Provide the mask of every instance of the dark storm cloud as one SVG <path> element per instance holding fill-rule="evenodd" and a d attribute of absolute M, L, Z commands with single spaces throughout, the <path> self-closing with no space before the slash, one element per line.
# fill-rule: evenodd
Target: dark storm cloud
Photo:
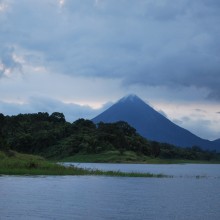
<path fill-rule="evenodd" d="M 186 87 L 206 88 L 209 92 L 208 98 L 220 100 L 220 12 L 220 4 L 218 0 L 193 0 L 180 0 L 176 2 L 169 0 L 110 0 L 84 0 L 67 0 L 61 5 L 59 1 L 51 0 L 44 1 L 24 0 L 17 1 L 13 0 L 9 1 L 0 1 L 8 4 L 8 10 L 2 11 L 0 15 L 1 32 L 0 40 L 9 46 L 16 45 L 29 52 L 23 56 L 31 64 L 36 64 L 33 54 L 37 52 L 41 65 L 45 65 L 51 71 L 73 75 L 78 75 L 86 77 L 119 78 L 123 80 L 123 85 L 164 86 L 169 88 L 176 87 Z M 19 52 L 18 48 L 15 53 Z"/>

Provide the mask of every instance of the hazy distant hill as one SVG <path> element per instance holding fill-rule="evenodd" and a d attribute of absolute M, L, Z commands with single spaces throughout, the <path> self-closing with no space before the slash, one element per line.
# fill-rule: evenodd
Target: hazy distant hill
<path fill-rule="evenodd" d="M 204 149 L 213 150 L 220 150 L 220 140 L 213 141 L 209 141 L 201 138 L 193 134 L 187 130 L 175 124 L 162 115 L 156 111 L 135 95 L 130 95 L 121 99 L 105 111 L 93 119 L 92 118 L 93 122 L 97 123 L 102 121 L 105 122 L 114 122 L 122 120 L 128 122 L 132 126 L 137 129 L 140 134 L 148 139 L 172 144 L 185 147 L 198 146 Z"/>

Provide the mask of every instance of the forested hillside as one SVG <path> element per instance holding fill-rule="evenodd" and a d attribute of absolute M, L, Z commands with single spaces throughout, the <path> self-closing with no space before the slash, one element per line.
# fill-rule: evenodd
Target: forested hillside
<path fill-rule="evenodd" d="M 169 144 L 154 142 L 148 140 L 139 135 L 134 128 L 129 125 L 128 123 L 121 121 L 113 123 L 105 123 L 101 122 L 96 125 L 91 120 L 79 119 L 72 123 L 66 122 L 64 115 L 61 113 L 55 112 L 51 114 L 39 112 L 35 114 L 20 114 L 16 116 L 5 116 L 0 113 L 0 150 L 7 151 L 10 149 L 20 152 L 41 155 L 47 158 L 53 158 L 60 159 L 78 154 L 98 154 L 102 152 L 117 150 L 122 156 L 126 151 L 131 151 L 137 154 L 152 157 L 175 159 L 208 160 L 218 159 L 219 155 L 213 152 L 204 151 L 197 147 L 189 148 L 179 148 Z"/>

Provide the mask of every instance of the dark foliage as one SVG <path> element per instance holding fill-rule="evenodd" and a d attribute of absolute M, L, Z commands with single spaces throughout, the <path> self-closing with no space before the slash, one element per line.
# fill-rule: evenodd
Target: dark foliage
<path fill-rule="evenodd" d="M 122 154 L 126 151 L 133 151 L 141 155 L 170 159 L 212 160 L 219 158 L 219 153 L 204 151 L 197 147 L 187 148 L 180 148 L 169 144 L 150 141 L 144 138 L 137 133 L 135 129 L 125 122 L 121 121 L 114 123 L 105 123 L 101 122 L 96 125 L 91 120 L 79 119 L 72 123 L 66 122 L 64 115 L 62 113 L 56 112 L 51 114 L 39 112 L 35 114 L 20 114 L 16 116 L 5 116 L 0 113 L 0 150 L 7 151 L 8 148 L 20 152 L 42 155 L 48 158 L 64 158 L 79 153 L 84 153 L 88 154 L 93 153 L 98 153 L 111 150 L 118 150 Z"/>

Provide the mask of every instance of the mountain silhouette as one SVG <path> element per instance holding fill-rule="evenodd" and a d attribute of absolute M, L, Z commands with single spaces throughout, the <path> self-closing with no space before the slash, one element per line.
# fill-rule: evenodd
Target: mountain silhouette
<path fill-rule="evenodd" d="M 136 95 L 129 95 L 124 97 L 102 113 L 95 117 L 92 121 L 96 123 L 103 122 L 109 123 L 119 121 L 125 121 L 135 128 L 139 134 L 148 139 L 160 142 L 167 143 L 182 147 L 187 147 L 198 146 L 204 149 L 211 150 L 215 150 L 219 151 L 219 141 L 211 141 L 203 139 L 197 136 L 185 129 L 175 124 L 147 104 Z"/>

